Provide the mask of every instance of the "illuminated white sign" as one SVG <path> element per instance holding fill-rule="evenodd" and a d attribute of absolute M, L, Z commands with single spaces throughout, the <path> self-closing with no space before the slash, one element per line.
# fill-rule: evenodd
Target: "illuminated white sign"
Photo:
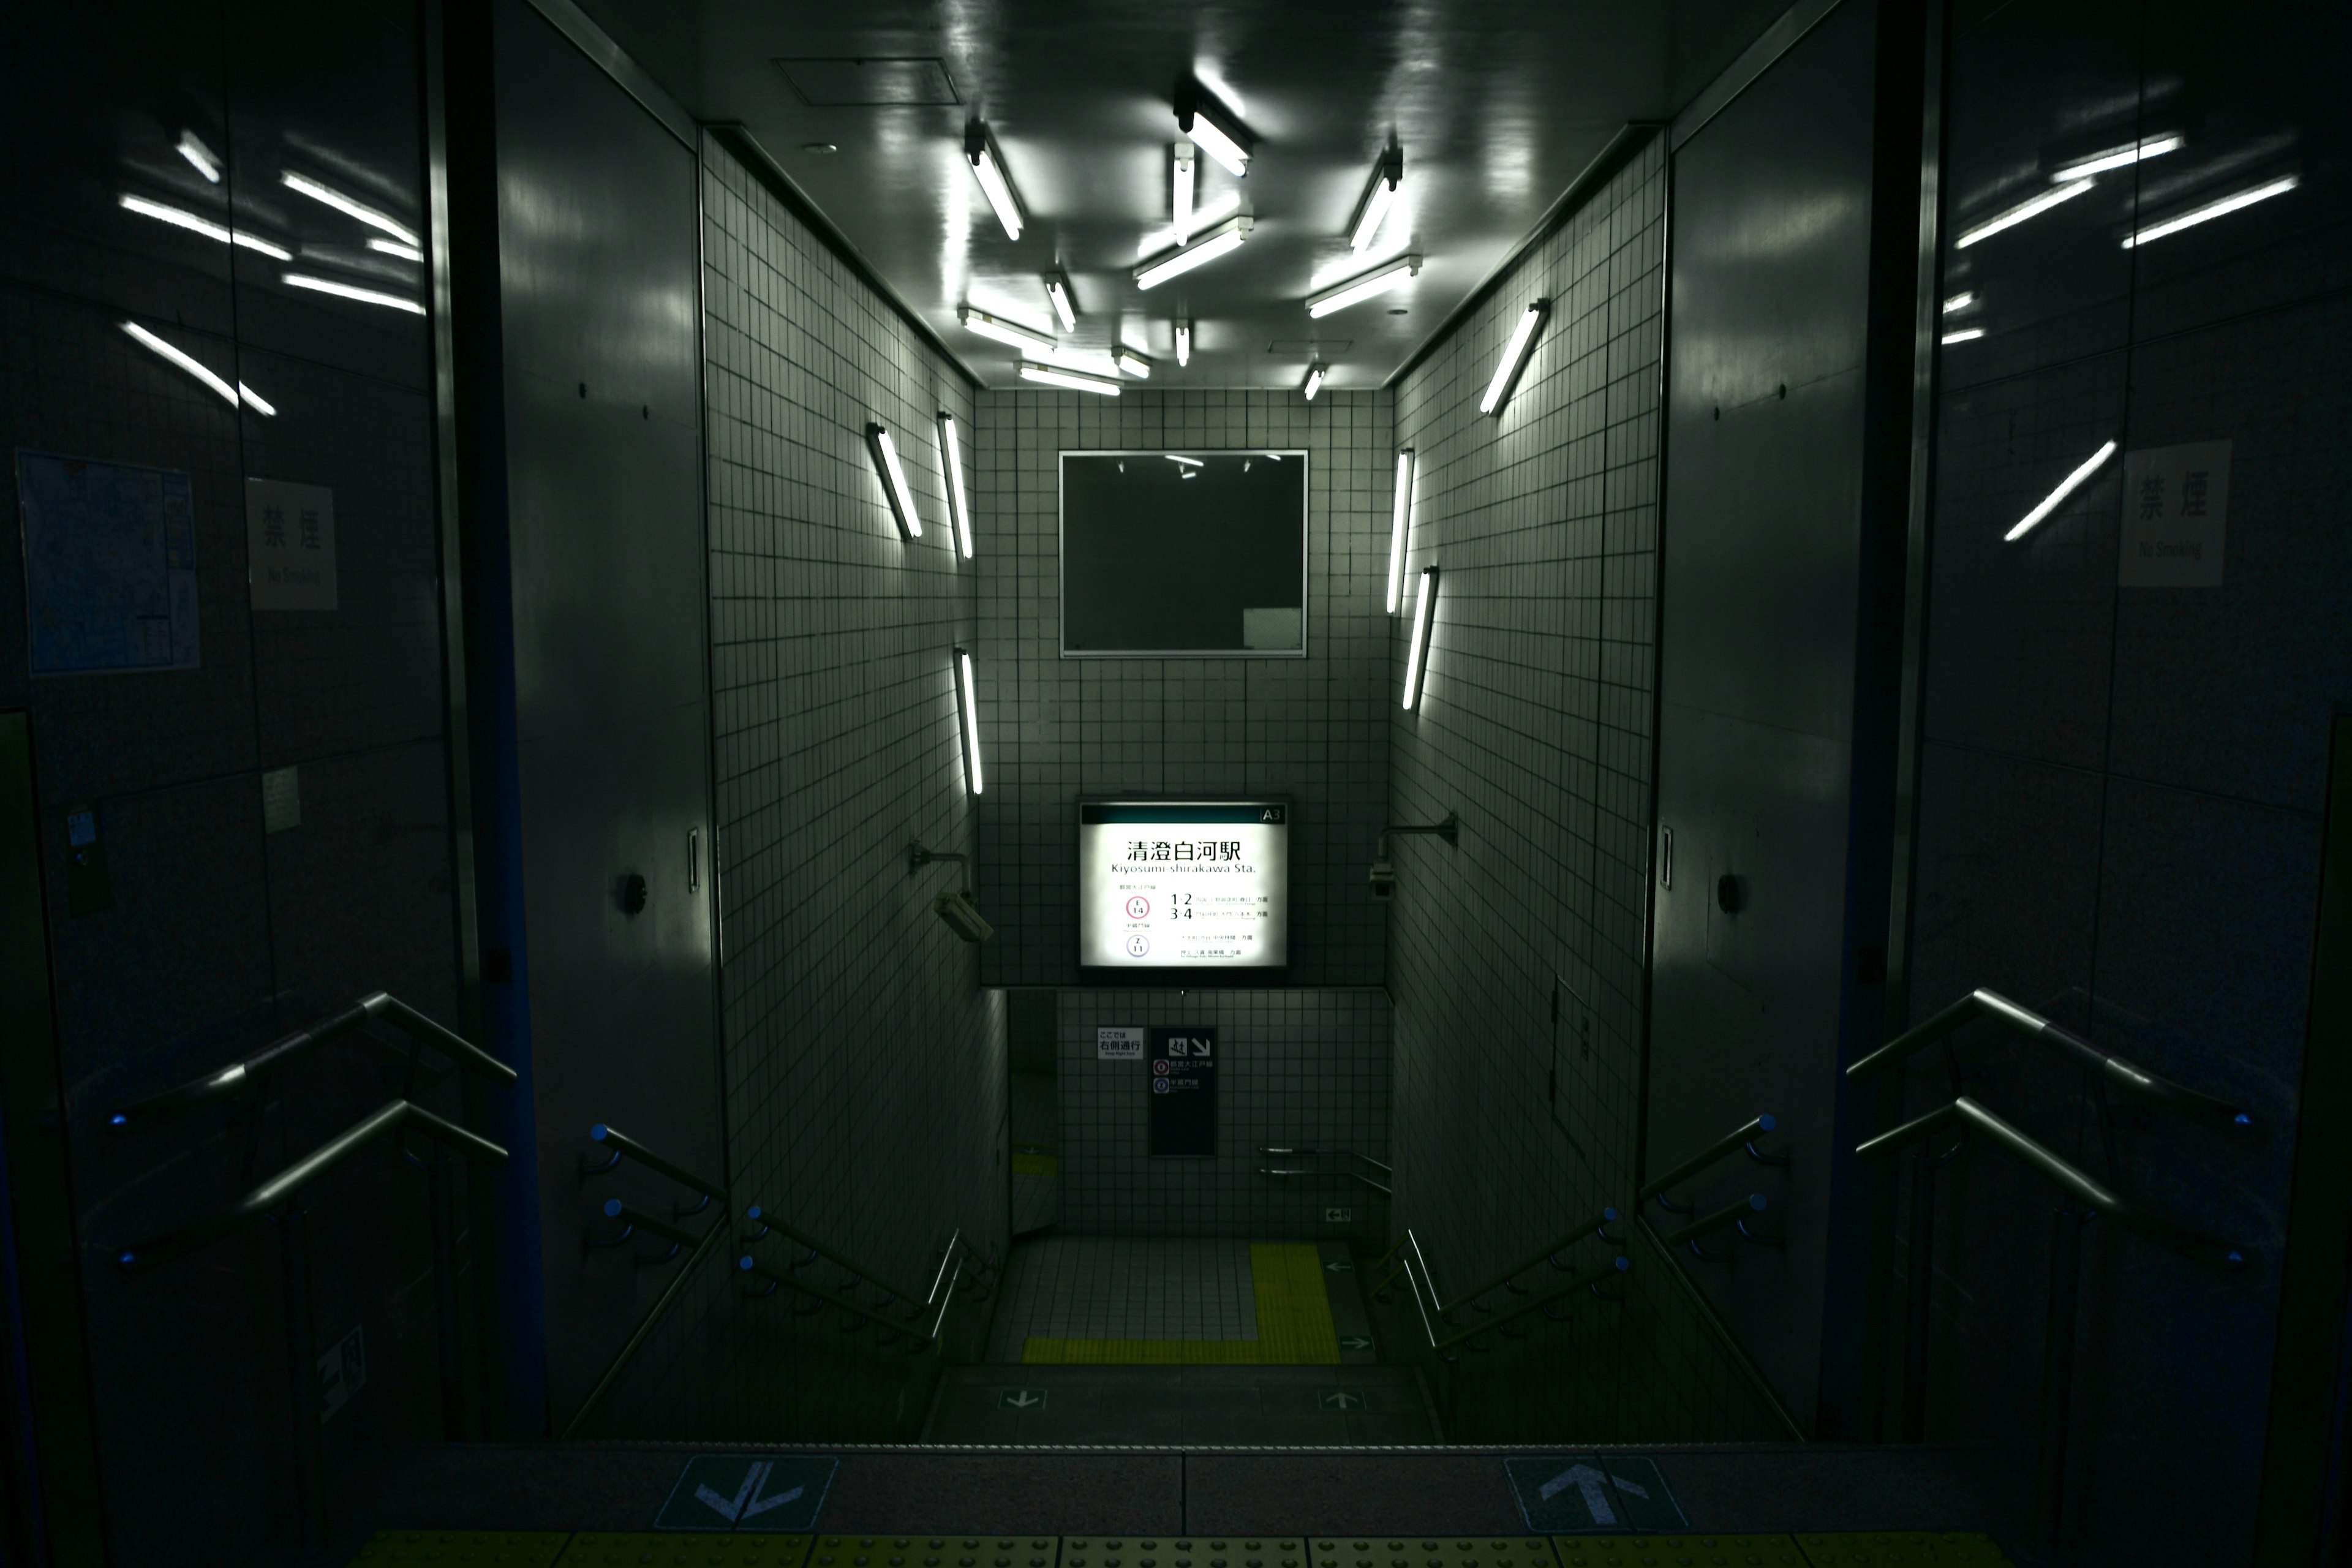
<path fill-rule="evenodd" d="M 1081 802 L 1079 833 L 1080 964 L 1103 968 L 1279 968 L 1286 964 L 1288 803 L 1279 800 L 1211 802 Z"/>

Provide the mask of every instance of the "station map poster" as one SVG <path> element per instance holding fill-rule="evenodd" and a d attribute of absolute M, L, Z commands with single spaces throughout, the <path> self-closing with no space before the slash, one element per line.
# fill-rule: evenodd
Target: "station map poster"
<path fill-rule="evenodd" d="M 196 668 L 201 663 L 193 492 L 185 472 L 68 458 L 18 448 L 16 464 L 23 539 L 31 673 L 35 676 Z"/>
<path fill-rule="evenodd" d="M 1153 1027 L 1150 1030 L 1149 1155 L 1152 1157 L 1213 1157 L 1217 1153 L 1215 1115 L 1216 1030 L 1213 1026 Z"/>
<path fill-rule="evenodd" d="M 1286 965 L 1288 802 L 1277 799 L 1230 800 L 1204 802 L 1079 802 L 1080 965 L 1108 969 L 1271 969 Z"/>

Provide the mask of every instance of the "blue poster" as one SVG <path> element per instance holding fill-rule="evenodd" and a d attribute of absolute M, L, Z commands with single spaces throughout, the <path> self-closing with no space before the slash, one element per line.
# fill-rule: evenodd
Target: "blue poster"
<path fill-rule="evenodd" d="M 194 506 L 190 477 L 184 472 L 62 457 L 20 449 L 16 453 L 33 675 L 195 668 L 200 660 Z"/>

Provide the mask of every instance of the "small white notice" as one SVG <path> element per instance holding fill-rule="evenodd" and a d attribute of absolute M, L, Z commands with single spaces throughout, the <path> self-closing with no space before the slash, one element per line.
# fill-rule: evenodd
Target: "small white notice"
<path fill-rule="evenodd" d="M 1107 1026 L 1097 1028 L 1097 1060 L 1121 1060 L 1140 1061 L 1144 1056 L 1145 1030 L 1140 1026 Z"/>
<path fill-rule="evenodd" d="M 331 1419 L 363 1390 L 367 1380 L 366 1357 L 362 1326 L 355 1325 L 343 1338 L 319 1358 L 319 1402 L 321 1422 Z"/>
<path fill-rule="evenodd" d="M 328 487 L 251 478 L 247 479 L 248 571 L 252 609 L 267 611 L 337 610 L 338 581 L 333 493 Z"/>
<path fill-rule="evenodd" d="M 300 787 L 298 764 L 266 772 L 260 774 L 265 833 L 277 833 L 299 827 L 301 822 Z"/>
<path fill-rule="evenodd" d="M 2121 586 L 2202 587 L 2222 585 L 2231 444 L 2226 439 L 2130 451 L 2126 455 L 2118 582 Z"/>

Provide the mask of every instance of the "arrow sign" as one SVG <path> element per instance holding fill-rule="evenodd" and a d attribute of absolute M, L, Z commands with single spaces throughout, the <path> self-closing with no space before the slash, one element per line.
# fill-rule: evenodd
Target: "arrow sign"
<path fill-rule="evenodd" d="M 1373 1341 L 1368 1337 L 1360 1335 L 1349 1335 L 1339 1338 L 1338 1343 L 1343 1351 L 1353 1352 L 1368 1351 L 1373 1348 Z"/>
<path fill-rule="evenodd" d="M 1350 1260 L 1333 1260 L 1324 1264 L 1325 1270 L 1333 1273 L 1342 1273 L 1352 1272 L 1354 1266 Z"/>
<path fill-rule="evenodd" d="M 1047 1396 L 1044 1391 L 1030 1389 L 1011 1389 L 1001 1392 L 1000 1407 L 1020 1410 L 1038 1409 L 1045 1406 Z"/>
<path fill-rule="evenodd" d="M 1341 1411 L 1365 1408 L 1368 1403 L 1364 1395 L 1347 1390 L 1324 1391 L 1319 1397 L 1322 1408 Z"/>
<path fill-rule="evenodd" d="M 1538 1498 L 1548 1501 L 1572 1485 L 1580 1491 L 1585 1506 L 1595 1524 L 1606 1526 L 1618 1523 L 1616 1515 L 1609 1501 L 1608 1485 L 1613 1479 L 1589 1465 L 1580 1463 L 1556 1475 L 1538 1488 Z M 1646 1499 L 1649 1494 L 1646 1489 L 1630 1481 L 1618 1480 L 1616 1484 L 1626 1492 Z"/>
<path fill-rule="evenodd" d="M 1507 1472 L 1532 1533 L 1586 1533 L 1685 1529 L 1688 1524 L 1655 1462 L 1633 1455 L 1589 1454 L 1506 1459 Z"/>
<path fill-rule="evenodd" d="M 812 1530 L 838 1461 L 830 1457 L 787 1457 L 777 1458 L 711 1455 L 691 1458 L 653 1523 L 656 1530 L 719 1532 L 740 1531 L 801 1532 Z"/>

